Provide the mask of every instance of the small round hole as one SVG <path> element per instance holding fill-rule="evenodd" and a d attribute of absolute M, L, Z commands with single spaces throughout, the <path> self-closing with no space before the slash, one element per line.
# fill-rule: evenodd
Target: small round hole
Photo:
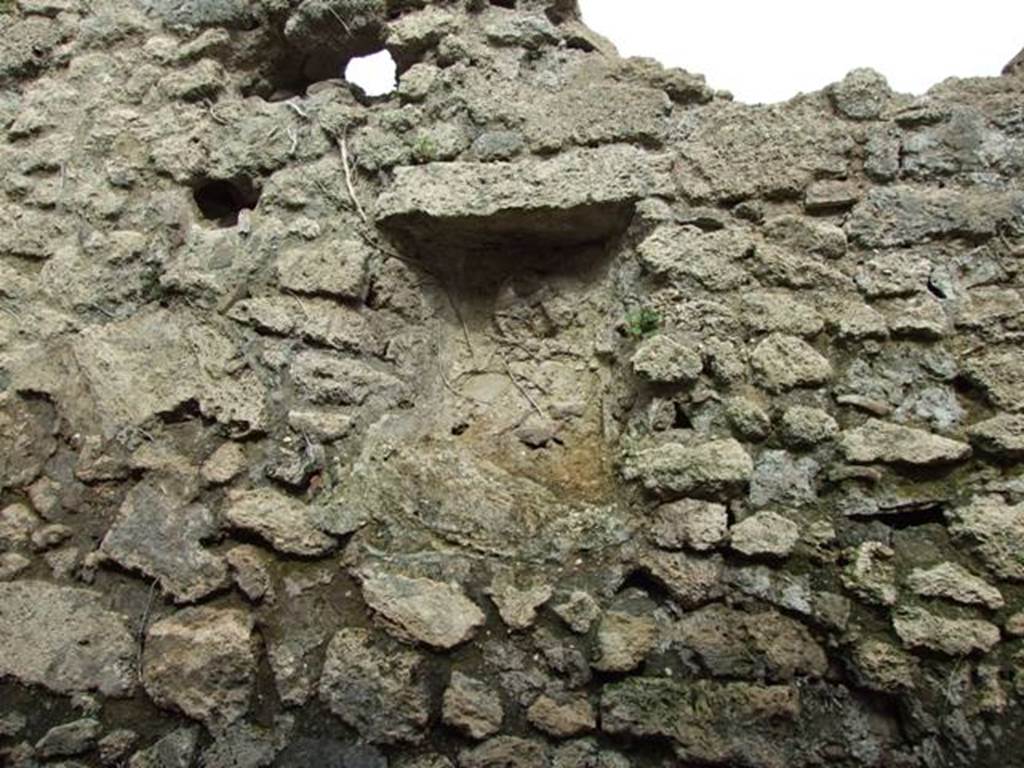
<path fill-rule="evenodd" d="M 222 180 L 205 180 L 194 186 L 193 196 L 200 213 L 205 219 L 217 222 L 218 226 L 229 227 L 237 225 L 240 212 L 244 209 L 254 210 L 259 198 L 259 191 L 250 183 L 246 181 Z"/>
<path fill-rule="evenodd" d="M 346 81 L 357 86 L 368 96 L 372 97 L 385 95 L 394 92 L 397 87 L 397 68 L 394 59 L 387 50 L 383 50 L 367 56 L 351 58 L 346 66 L 344 74 Z"/>

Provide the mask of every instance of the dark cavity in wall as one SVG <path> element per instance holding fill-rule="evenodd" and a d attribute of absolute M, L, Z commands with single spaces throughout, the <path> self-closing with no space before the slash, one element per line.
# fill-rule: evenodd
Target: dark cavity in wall
<path fill-rule="evenodd" d="M 247 179 L 203 179 L 193 185 L 193 198 L 202 217 L 207 220 L 215 222 L 220 228 L 237 226 L 240 212 L 244 209 L 254 210 L 259 200 L 260 190 L 254 183 Z"/>

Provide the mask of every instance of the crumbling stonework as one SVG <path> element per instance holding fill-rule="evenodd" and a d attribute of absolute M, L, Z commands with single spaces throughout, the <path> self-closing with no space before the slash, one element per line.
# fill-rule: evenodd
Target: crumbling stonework
<path fill-rule="evenodd" d="M 769 107 L 738 104 L 691 73 L 625 58 L 582 24 L 573 0 L 18 0 L 0 4 L 0 724 L 0 764 L 18 766 L 343 766 L 347 768 L 668 768 L 674 766 L 929 768 L 1009 766 L 1024 750 L 1024 73 L 1018 56 L 998 78 L 945 81 L 920 98 L 894 93 L 880 74 L 860 69 L 822 91 Z M 348 60 L 386 48 L 399 66 L 397 91 L 374 99 L 340 78 Z"/>

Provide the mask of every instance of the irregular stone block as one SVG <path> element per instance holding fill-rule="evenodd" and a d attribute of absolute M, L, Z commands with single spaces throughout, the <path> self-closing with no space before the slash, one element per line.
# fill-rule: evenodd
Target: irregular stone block
<path fill-rule="evenodd" d="M 973 425 L 967 430 L 973 445 L 985 453 L 1007 461 L 1014 461 L 1024 458 L 1024 414 L 1000 414 L 990 419 Z"/>
<path fill-rule="evenodd" d="M 945 512 L 949 530 L 955 540 L 972 546 L 987 566 L 997 577 L 1017 581 L 1024 581 L 1024 558 L 1020 557 L 1024 550 L 1024 502 L 1012 506 L 999 496 L 978 497 L 965 506 L 954 507 Z"/>
<path fill-rule="evenodd" d="M 224 511 L 225 519 L 234 527 L 254 532 L 269 543 L 275 549 L 284 553 L 305 556 L 322 556 L 336 547 L 336 541 L 317 527 L 314 514 L 309 506 L 300 500 L 269 488 L 265 488 L 229 493 L 227 506 Z"/>
<path fill-rule="evenodd" d="M 128 696 L 135 690 L 137 645 L 124 616 L 103 608 L 99 594 L 89 590 L 57 586 L 37 581 L 18 581 L 0 584 L 0 659 L 0 677 L 9 677 L 28 685 L 40 685 L 59 693 L 97 691 L 108 696 Z"/>
<path fill-rule="evenodd" d="M 775 512 L 763 511 L 750 516 L 733 526 L 730 531 L 730 548 L 745 555 L 756 556 L 786 557 L 791 553 L 799 539 L 799 525 Z"/>
<path fill-rule="evenodd" d="M 422 676 L 424 657 L 413 651 L 402 649 L 394 643 L 376 643 L 370 630 L 358 628 L 345 628 L 336 633 L 327 649 L 319 690 L 320 698 L 330 711 L 358 732 L 362 738 L 373 743 L 417 742 L 421 740 L 430 715 L 430 703 L 426 683 Z"/>
<path fill-rule="evenodd" d="M 854 463 L 882 463 L 924 466 L 948 464 L 963 461 L 971 455 L 971 449 L 968 444 L 942 437 L 926 431 L 889 423 L 878 419 L 869 419 L 863 426 L 845 431 L 840 435 L 839 444 L 847 460 Z"/>
<path fill-rule="evenodd" d="M 256 658 L 252 644 L 253 618 L 244 610 L 197 607 L 185 609 L 153 624 L 148 630 L 143 659 L 143 681 L 146 691 L 157 705 L 177 710 L 211 728 L 226 727 L 238 721 L 248 710 L 256 673 Z"/>
<path fill-rule="evenodd" d="M 942 597 L 952 601 L 970 605 L 977 604 L 996 610 L 1003 607 L 1005 602 L 999 590 L 955 563 L 945 562 L 928 569 L 914 569 L 907 578 L 908 586 L 917 594 L 928 597 Z"/>
<path fill-rule="evenodd" d="M 363 596 L 368 606 L 382 618 L 386 629 L 402 639 L 421 642 L 432 647 L 447 650 L 468 641 L 485 622 L 485 616 L 476 604 L 468 598 L 460 587 L 423 578 L 415 578 L 368 568 L 359 572 Z"/>
<path fill-rule="evenodd" d="M 753 471 L 753 461 L 740 443 L 731 438 L 692 445 L 670 443 L 641 451 L 630 457 L 624 470 L 627 479 L 640 479 L 647 489 L 662 497 L 676 497 L 688 495 L 716 497 L 727 496 L 743 488 L 749 481 Z"/>
<path fill-rule="evenodd" d="M 829 666 L 825 652 L 803 625 L 774 611 L 748 613 L 721 605 L 711 605 L 685 615 L 672 626 L 670 633 L 672 643 L 681 649 L 693 653 L 712 675 L 720 677 L 766 679 L 775 682 L 791 680 L 795 676 L 822 677 Z"/>
<path fill-rule="evenodd" d="M 777 737 L 792 726 L 800 713 L 800 695 L 797 687 L 786 685 L 761 685 L 741 682 L 679 681 L 668 678 L 634 677 L 605 687 L 601 699 L 601 727 L 606 733 L 643 738 L 660 737 L 670 739 L 680 760 L 723 765 L 782 765 L 776 761 L 780 743 L 763 732 L 774 732 Z M 764 741 L 771 741 L 771 754 L 767 753 L 768 744 Z"/>
<path fill-rule="evenodd" d="M 873 188 L 853 210 L 846 224 L 846 231 L 851 240 L 869 248 L 907 246 L 943 237 L 956 236 L 971 238 L 993 236 L 1002 226 L 1018 230 L 1024 228 L 1024 194 L 993 192 L 964 193 L 947 190 L 929 190 L 906 186 Z"/>
<path fill-rule="evenodd" d="M 902 608 L 893 615 L 893 626 L 901 641 L 909 648 L 922 648 L 955 657 L 963 657 L 976 652 L 987 653 L 999 643 L 1000 635 L 998 627 L 986 621 L 962 619 L 947 619 L 918 608 Z"/>
<path fill-rule="evenodd" d="M 227 565 L 221 557 L 203 547 L 201 542 L 216 535 L 218 526 L 212 512 L 204 505 L 187 503 L 184 496 L 175 494 L 167 483 L 145 481 L 133 487 L 126 497 L 113 524 L 100 543 L 101 552 L 124 568 L 140 571 L 151 578 L 158 579 L 162 590 L 179 602 L 193 602 L 224 586 L 227 578 Z"/>
<path fill-rule="evenodd" d="M 771 392 L 779 392 L 799 387 L 815 387 L 827 383 L 834 373 L 830 362 L 806 342 L 799 338 L 778 333 L 773 333 L 757 345 L 751 355 L 751 363 L 757 382 Z"/>
<path fill-rule="evenodd" d="M 482 739 L 500 732 L 504 717 L 504 712 L 499 694 L 485 684 L 458 671 L 453 671 L 450 682 L 443 695 L 442 718 L 445 723 L 465 733 L 474 739 Z"/>

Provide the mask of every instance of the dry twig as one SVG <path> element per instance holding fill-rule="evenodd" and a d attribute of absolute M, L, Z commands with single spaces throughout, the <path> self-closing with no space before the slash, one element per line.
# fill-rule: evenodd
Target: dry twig
<path fill-rule="evenodd" d="M 547 416 L 533 398 L 519 381 L 513 372 L 507 359 L 502 353 L 497 352 L 505 368 L 510 380 L 522 396 L 526 399 L 541 418 L 546 420 Z"/>
<path fill-rule="evenodd" d="M 149 618 L 154 600 L 158 579 L 154 578 L 151 584 L 146 604 L 138 630 L 137 642 L 138 646 L 137 668 L 141 674 L 143 652 L 145 643 L 145 634 L 148 626 Z"/>
<path fill-rule="evenodd" d="M 354 188 L 347 147 L 347 136 L 344 132 L 339 143 L 342 158 L 345 180 L 347 189 L 352 202 L 357 212 L 364 223 L 368 223 L 367 216 L 358 199 Z"/>

